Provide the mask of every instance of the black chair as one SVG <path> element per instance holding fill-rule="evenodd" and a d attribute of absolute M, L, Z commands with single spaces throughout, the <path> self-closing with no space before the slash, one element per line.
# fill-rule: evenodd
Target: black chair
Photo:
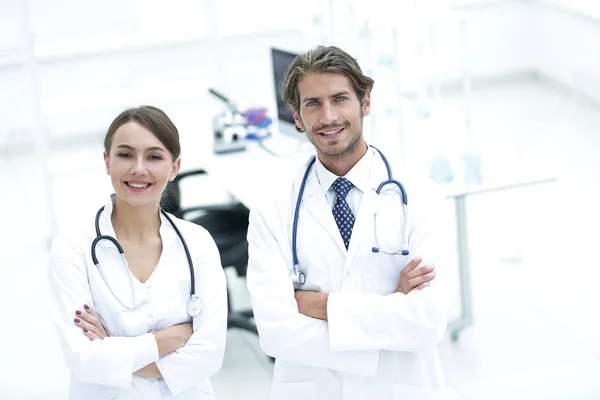
<path fill-rule="evenodd" d="M 207 174 L 205 170 L 193 170 L 181 173 L 171 182 L 167 186 L 164 199 L 161 203 L 164 210 L 171 213 L 179 218 L 188 220 L 205 228 L 211 235 L 215 241 L 221 257 L 222 264 L 224 268 L 231 266 L 235 267 L 238 276 L 245 277 L 247 268 L 248 256 L 248 243 L 246 238 L 248 227 L 249 210 L 240 203 L 231 204 L 205 205 L 186 208 L 181 208 L 181 191 L 180 182 L 187 177 Z M 233 311 L 231 307 L 229 287 L 227 291 L 228 299 L 228 328 L 237 328 L 258 334 L 256 326 L 252 320 L 253 314 L 252 310 Z"/>

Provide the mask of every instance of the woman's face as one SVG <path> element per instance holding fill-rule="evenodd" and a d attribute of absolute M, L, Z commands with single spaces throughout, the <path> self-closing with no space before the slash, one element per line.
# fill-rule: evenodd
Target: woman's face
<path fill-rule="evenodd" d="M 163 144 L 150 130 L 135 122 L 128 122 L 119 127 L 114 134 L 109 154 L 104 154 L 105 164 L 117 197 L 133 206 L 142 206 L 154 203 L 158 206 L 163 192 L 168 182 L 174 179 L 180 169 L 180 158 L 172 162 L 172 155 Z"/>

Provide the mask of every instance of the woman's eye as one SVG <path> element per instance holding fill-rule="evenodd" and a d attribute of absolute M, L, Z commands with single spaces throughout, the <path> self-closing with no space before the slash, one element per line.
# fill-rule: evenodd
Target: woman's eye
<path fill-rule="evenodd" d="M 132 156 L 128 153 L 119 153 L 118 156 L 124 158 L 129 158 Z"/>
<path fill-rule="evenodd" d="M 152 160 L 162 160 L 162 157 L 158 155 L 151 155 L 149 158 Z"/>

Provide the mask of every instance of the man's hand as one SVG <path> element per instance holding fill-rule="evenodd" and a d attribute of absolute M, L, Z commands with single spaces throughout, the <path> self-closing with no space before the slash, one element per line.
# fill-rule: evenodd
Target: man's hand
<path fill-rule="evenodd" d="M 298 309 L 301 314 L 314 318 L 325 320 L 327 320 L 327 303 L 328 295 L 327 293 L 323 293 L 311 291 L 302 291 L 300 290 L 295 292 L 295 298 L 298 305 Z"/>
<path fill-rule="evenodd" d="M 416 257 L 407 264 L 400 274 L 400 279 L 396 289 L 396 292 L 407 294 L 413 290 L 420 290 L 430 285 L 430 282 L 435 278 L 434 265 L 427 265 L 420 267 L 419 266 L 422 260 L 420 257 Z"/>
<path fill-rule="evenodd" d="M 91 307 L 87 305 L 84 305 L 82 310 L 76 310 L 75 313 L 76 315 L 74 321 L 75 325 L 82 329 L 83 333 L 87 337 L 91 340 L 99 339 L 101 340 L 108 336 L 107 332 L 100 321 L 99 317 Z"/>

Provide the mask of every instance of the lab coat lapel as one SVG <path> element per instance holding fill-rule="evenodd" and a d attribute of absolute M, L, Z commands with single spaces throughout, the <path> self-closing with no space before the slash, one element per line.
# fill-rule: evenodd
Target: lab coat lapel
<path fill-rule="evenodd" d="M 359 251 L 364 251 L 365 247 L 363 244 L 366 240 L 372 240 L 373 236 L 374 216 L 376 209 L 377 196 L 375 190 L 371 188 L 363 194 L 363 195 L 352 232 L 348 252 L 347 266 L 353 262 L 354 257 L 358 255 Z"/>
<path fill-rule="evenodd" d="M 304 208 L 323 228 L 330 236 L 340 250 L 345 255 L 347 252 L 342 239 L 331 209 L 324 193 L 318 182 L 316 175 L 313 168 L 311 175 L 307 181 L 302 203 Z"/>
<path fill-rule="evenodd" d="M 380 183 L 384 180 L 388 178 L 384 163 L 380 159 L 378 153 L 370 170 L 368 187 L 364 193 L 357 214 L 348 251 L 347 265 L 351 265 L 354 261 L 355 257 L 360 256 L 366 251 L 370 251 L 374 243 L 374 219 L 378 204 L 378 197 L 376 190 Z M 364 243 L 369 240 L 371 243 Z M 370 151 L 376 151 L 371 149 Z"/>

